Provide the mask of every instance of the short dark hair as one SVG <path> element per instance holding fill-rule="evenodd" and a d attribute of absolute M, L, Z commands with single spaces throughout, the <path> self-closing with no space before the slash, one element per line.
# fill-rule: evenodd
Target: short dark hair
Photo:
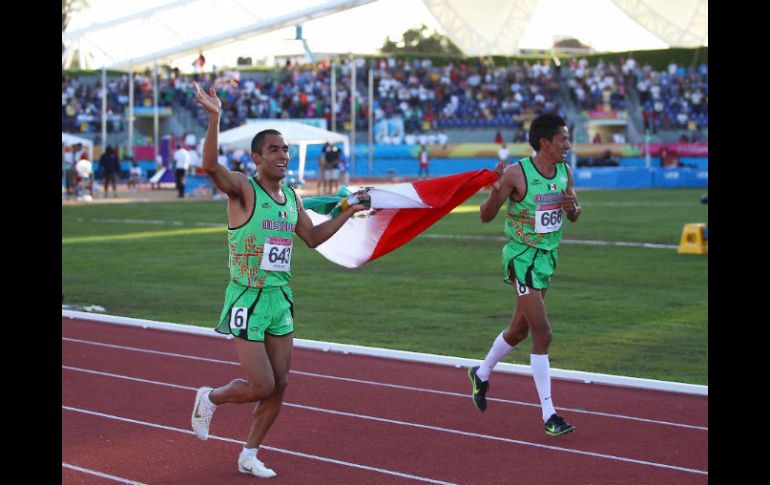
<path fill-rule="evenodd" d="M 564 119 L 560 116 L 550 113 L 546 113 L 538 116 L 532 121 L 529 132 L 529 145 L 536 151 L 540 151 L 540 139 L 543 138 L 550 140 L 559 132 L 562 127 L 566 127 L 567 125 Z"/>
<path fill-rule="evenodd" d="M 284 136 L 280 132 L 274 129 L 266 129 L 256 134 L 252 140 L 251 145 L 251 152 L 260 154 L 264 146 L 266 135 L 273 135 Z"/>

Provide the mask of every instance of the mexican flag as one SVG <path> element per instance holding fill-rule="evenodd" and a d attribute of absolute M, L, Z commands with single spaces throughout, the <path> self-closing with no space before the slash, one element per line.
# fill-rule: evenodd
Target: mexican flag
<path fill-rule="evenodd" d="M 499 178 L 496 172 L 485 169 L 455 175 L 373 188 L 366 188 L 371 199 L 371 209 L 359 212 L 349 219 L 335 235 L 316 248 L 327 259 L 344 267 L 355 268 L 389 253 L 408 242 L 485 186 L 492 184 Z M 303 197 L 303 204 L 314 225 L 328 220 L 339 211 L 338 202 L 343 198 L 360 189 L 360 187 L 342 187 L 336 196 Z"/>

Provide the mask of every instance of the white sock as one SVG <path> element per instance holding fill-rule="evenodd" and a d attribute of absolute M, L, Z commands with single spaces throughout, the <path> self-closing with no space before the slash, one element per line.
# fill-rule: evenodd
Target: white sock
<path fill-rule="evenodd" d="M 491 348 L 476 373 L 479 378 L 484 382 L 488 381 L 492 370 L 498 362 L 504 358 L 514 347 L 510 346 L 503 338 L 503 332 L 501 332 L 494 341 Z"/>
<path fill-rule="evenodd" d="M 248 448 L 244 446 L 244 447 L 240 453 L 239 460 L 245 459 L 250 457 L 252 456 L 256 457 L 257 456 L 258 448 Z"/>
<path fill-rule="evenodd" d="M 212 412 L 216 410 L 217 406 L 217 405 L 212 402 L 209 398 L 209 396 L 212 391 L 209 391 L 209 393 L 204 394 L 203 399 L 204 403 L 210 408 Z"/>
<path fill-rule="evenodd" d="M 531 354 L 531 365 L 533 376 L 540 401 L 544 423 L 555 411 L 551 397 L 551 385 L 549 359 L 548 354 Z"/>

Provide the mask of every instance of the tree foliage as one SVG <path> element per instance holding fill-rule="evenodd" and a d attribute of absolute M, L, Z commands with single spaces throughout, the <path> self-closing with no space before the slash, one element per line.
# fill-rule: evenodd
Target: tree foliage
<path fill-rule="evenodd" d="M 388 36 L 380 49 L 380 53 L 397 55 L 404 54 L 445 55 L 460 56 L 465 54 L 447 37 L 440 34 L 435 30 L 431 33 L 423 23 L 419 28 L 413 28 L 408 30 L 402 34 L 402 40 L 394 42 Z"/>
<path fill-rule="evenodd" d="M 76 12 L 84 8 L 89 6 L 89 0 L 62 0 L 62 31 L 63 33 L 66 29 L 72 13 Z"/>
<path fill-rule="evenodd" d="M 590 49 L 590 46 L 584 44 L 576 38 L 572 37 L 568 37 L 555 42 L 554 42 L 553 46 L 556 48 L 569 48 L 586 49 Z"/>
<path fill-rule="evenodd" d="M 71 17 L 71 14 L 89 6 L 89 0 L 62 0 L 62 32 L 65 32 Z M 61 45 L 63 54 L 65 47 L 63 41 Z"/>

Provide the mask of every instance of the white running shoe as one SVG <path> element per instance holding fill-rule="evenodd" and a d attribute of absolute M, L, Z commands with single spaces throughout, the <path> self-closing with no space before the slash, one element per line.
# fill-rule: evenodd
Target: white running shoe
<path fill-rule="evenodd" d="M 213 412 L 203 399 L 204 395 L 213 389 L 210 387 L 202 387 L 197 390 L 192 416 L 191 421 L 193 430 L 194 430 L 197 437 L 202 440 L 207 440 L 208 436 L 210 423 L 213 415 Z"/>
<path fill-rule="evenodd" d="M 255 455 L 247 458 L 239 459 L 238 466 L 239 472 L 253 475 L 260 478 L 269 478 L 277 476 L 277 473 L 270 469 L 265 467 L 265 466 Z"/>

